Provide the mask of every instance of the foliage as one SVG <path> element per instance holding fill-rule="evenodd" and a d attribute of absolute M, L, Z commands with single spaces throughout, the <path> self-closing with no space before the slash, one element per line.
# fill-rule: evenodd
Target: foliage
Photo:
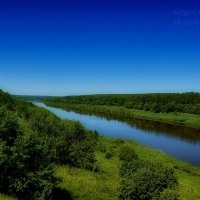
<path fill-rule="evenodd" d="M 159 200 L 178 200 L 180 198 L 178 192 L 175 190 L 169 189 L 165 189 L 164 191 L 160 193 Z"/>
<path fill-rule="evenodd" d="M 115 154 L 114 151 L 110 150 L 111 151 L 107 151 L 105 155 L 106 160 L 107 159 L 111 159 Z"/>
<path fill-rule="evenodd" d="M 60 184 L 59 183 L 59 188 L 70 192 L 72 196 L 72 199 L 83 200 L 117 200 L 118 198 L 119 178 L 118 174 L 120 163 L 117 157 L 115 156 L 111 159 L 106 159 L 105 154 L 100 152 L 96 152 L 96 157 L 97 161 L 95 165 L 102 170 L 97 172 L 95 171 L 86 170 L 79 168 L 70 167 L 66 165 L 59 165 L 56 169 L 56 176 L 62 180 Z"/>
<path fill-rule="evenodd" d="M 134 123 L 136 126 L 144 128 L 144 125 L 148 127 L 148 129 L 152 128 L 154 122 L 156 122 L 156 126 L 154 126 L 154 131 L 157 125 L 158 125 L 157 122 L 162 122 L 158 124 L 160 125 L 158 126 L 167 126 L 167 124 L 172 124 L 176 126 L 193 127 L 191 128 L 199 129 L 200 127 L 200 115 L 195 114 L 177 113 L 154 113 L 154 112 L 135 109 L 129 109 L 123 106 L 117 106 L 97 105 L 75 104 L 56 103 L 48 101 L 48 102 L 45 101 L 46 104 L 50 106 L 58 107 L 63 109 L 76 111 L 80 113 L 87 114 L 94 114 L 100 116 L 105 117 L 108 119 L 115 119 L 128 122 L 130 123 Z M 173 127 L 177 129 L 176 130 L 175 133 L 180 132 L 181 135 L 183 135 L 177 127 Z M 145 121 L 145 123 L 140 123 Z"/>
<path fill-rule="evenodd" d="M 9 94 L 4 92 L 1 90 L 0 91 L 0 106 L 3 106 L 11 110 L 13 109 L 15 105 L 14 106 L 15 103 L 13 99 Z"/>
<path fill-rule="evenodd" d="M 177 112 L 193 114 L 200 114 L 200 93 L 189 92 L 187 93 L 168 93 L 146 94 L 124 94 L 92 95 L 70 96 L 55 98 L 46 98 L 45 100 L 46 102 L 70 104 L 77 104 L 98 105 L 119 106 L 123 106 L 129 109 L 136 109 L 148 111 L 157 112 L 155 113 L 162 112 L 166 113 L 173 112 Z"/>
<path fill-rule="evenodd" d="M 44 148 L 39 139 L 27 126 L 23 120 L 19 120 L 15 114 L 10 111 L 6 111 L 1 109 L 0 112 L 1 119 L 0 124 L 0 174 L 1 178 L 0 183 L 0 191 L 3 192 L 9 191 L 9 193 L 15 195 L 19 198 L 28 199 L 49 199 L 53 188 L 55 183 L 53 176 L 53 171 L 50 162 L 45 154 Z"/>
<path fill-rule="evenodd" d="M 127 162 L 137 159 L 138 157 L 134 150 L 130 147 L 125 145 L 121 145 L 123 146 L 120 146 L 119 153 L 119 159 L 123 161 L 127 161 Z"/>
<path fill-rule="evenodd" d="M 122 199 L 137 199 L 135 200 L 157 199 L 167 197 L 171 197 L 173 196 L 175 200 L 176 198 L 176 193 L 170 192 L 164 192 L 165 189 L 172 189 L 173 191 L 177 188 L 178 184 L 177 180 L 172 169 L 167 168 L 162 165 L 158 163 L 153 163 L 145 161 L 137 160 L 133 160 L 135 161 L 127 162 L 127 161 L 123 163 L 120 171 L 121 173 L 122 178 L 120 186 L 120 193 L 119 198 Z"/>
<path fill-rule="evenodd" d="M 78 168 L 74 168 L 69 166 L 64 165 L 60 165 L 56 167 L 56 177 L 60 178 L 61 181 L 58 187 L 63 191 L 67 191 L 71 193 L 72 199 L 83 200 L 87 199 L 88 200 L 117 200 L 119 195 L 119 190 L 120 180 L 119 173 L 120 167 L 122 162 L 118 158 L 118 156 L 113 156 L 112 159 L 105 159 L 105 152 L 101 152 L 98 148 L 96 152 L 96 157 L 97 161 L 95 164 L 100 170 L 99 172 L 95 172 Z M 129 146 L 135 150 L 139 158 L 144 158 L 148 161 L 155 162 L 162 162 L 165 166 L 173 169 L 175 165 L 180 167 L 174 170 L 179 183 L 178 187 L 178 191 L 180 194 L 181 199 L 189 200 L 192 199 L 198 200 L 200 197 L 199 190 L 200 192 L 200 180 L 198 174 L 200 174 L 199 168 L 193 167 L 175 159 L 161 152 L 156 150 L 139 144 L 132 141 L 123 140 L 123 144 Z M 117 153 L 120 147 L 115 145 L 119 141 L 113 138 L 99 136 L 98 143 L 104 144 L 106 148 L 111 150 Z M 165 195 L 162 197 L 169 197 L 169 192 L 171 198 L 174 193 L 177 197 L 177 191 L 174 189 L 165 189 L 160 195 L 160 199 L 163 194 Z M 192 174 L 187 172 L 183 171 L 185 167 L 190 167 Z M 176 199 L 174 197 L 170 199 Z"/>
<path fill-rule="evenodd" d="M 57 181 L 54 177 L 54 173 L 53 168 L 56 163 L 69 165 L 89 169 L 93 169 L 93 165 L 96 160 L 94 155 L 96 140 L 97 142 L 97 134 L 86 130 L 79 122 L 67 121 L 63 121 L 45 109 L 39 108 L 30 103 L 23 102 L 23 101 L 14 99 L 8 94 L 0 91 L 0 178 L 0 193 L 8 193 L 20 199 L 51 199 Z"/>
<path fill-rule="evenodd" d="M 0 173 L 4 173 L 3 179 L 0 180 L 1 192 L 16 196 L 23 199 L 52 199 L 52 190 L 54 190 L 55 180 L 52 174 L 52 167 L 54 163 L 59 164 L 68 164 L 62 167 L 54 168 L 56 171 L 56 175 L 60 180 L 59 188 L 66 194 L 68 190 L 76 199 L 116 199 L 118 194 L 119 179 L 118 174 L 120 165 L 120 161 L 116 155 L 120 150 L 121 146 L 129 146 L 136 151 L 139 158 L 144 158 L 153 162 L 158 161 L 162 162 L 167 166 L 174 167 L 179 181 L 179 188 L 181 195 L 184 199 L 200 199 L 199 192 L 199 179 L 200 175 L 199 170 L 174 159 L 162 153 L 140 145 L 134 142 L 113 140 L 101 137 L 98 146 L 95 158 L 93 150 L 95 145 L 90 149 L 89 148 L 92 144 L 96 144 L 97 135 L 86 130 L 77 122 L 67 121 L 62 121 L 44 109 L 38 108 L 30 103 L 14 100 L 10 97 L 13 106 L 7 106 L 6 100 L 0 104 L 1 113 L 0 118 L 0 166 L 1 167 Z M 152 195 L 154 199 L 178 199 L 176 186 L 155 193 Z M 91 166 L 96 159 L 95 166 L 100 170 L 97 172 L 86 170 L 82 162 L 85 163 L 84 156 L 89 157 L 87 166 Z M 132 164 L 131 170 L 133 170 L 132 174 L 137 173 L 140 168 L 144 170 L 143 163 L 144 161 L 140 163 L 139 160 L 134 160 L 135 164 L 135 169 Z M 76 165 L 77 159 L 72 160 L 75 156 L 69 156 L 71 151 L 77 158 L 79 153 L 87 149 L 92 158 L 92 163 L 89 154 L 80 154 L 81 164 Z M 123 180 L 130 171 L 130 167 L 119 171 Z M 111 160 L 104 157 L 107 152 L 116 152 Z M 84 148 L 79 147 L 77 148 L 73 146 L 74 141 L 78 146 L 86 143 Z M 84 169 L 76 168 L 70 166 L 78 166 Z M 4 195 L 0 195 L 0 198 L 5 199 Z M 119 114 L 124 111 L 120 109 Z M 79 137 L 79 130 L 82 136 Z M 6 184 L 1 184 L 3 180 Z M 12 173 L 16 170 L 17 174 Z M 138 168 L 136 162 L 138 161 Z M 150 176 L 152 172 L 150 169 Z"/>

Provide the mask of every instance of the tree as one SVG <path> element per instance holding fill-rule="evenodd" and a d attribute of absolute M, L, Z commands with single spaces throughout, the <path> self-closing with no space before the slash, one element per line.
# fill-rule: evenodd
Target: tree
<path fill-rule="evenodd" d="M 4 109 L 0 109 L 0 175 L 0 192 L 9 193 L 19 198 L 28 199 L 50 199 L 51 193 L 55 184 L 55 180 L 53 177 L 53 172 L 51 163 L 42 144 L 42 142 L 35 132 L 31 131 L 29 127 L 24 120 L 19 119 L 14 113 Z"/>
<path fill-rule="evenodd" d="M 122 166 L 120 173 L 122 177 L 121 183 L 120 186 L 120 194 L 119 199 L 123 200 L 127 199 L 134 200 L 150 200 L 157 199 L 165 197 L 169 197 L 173 195 L 174 199 L 177 199 L 174 197 L 178 196 L 176 192 L 177 186 L 178 184 L 173 170 L 165 167 L 162 165 L 158 163 L 152 163 L 145 161 L 145 162 L 140 160 L 136 160 L 129 163 L 129 165 L 126 161 Z M 163 192 L 167 189 L 171 190 L 175 192 L 173 194 L 168 192 L 169 193 Z"/>
<path fill-rule="evenodd" d="M 119 158 L 120 160 L 129 162 L 134 160 L 138 158 L 137 154 L 135 152 L 131 147 L 125 145 L 121 145 L 123 146 L 120 146 L 119 151 Z"/>

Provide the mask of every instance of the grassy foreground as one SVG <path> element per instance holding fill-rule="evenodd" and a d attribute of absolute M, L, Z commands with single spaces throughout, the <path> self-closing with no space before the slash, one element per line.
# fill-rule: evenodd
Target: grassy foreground
<path fill-rule="evenodd" d="M 96 154 L 96 167 L 97 171 L 90 171 L 78 168 L 71 167 L 66 165 L 62 165 L 56 166 L 55 171 L 55 176 L 61 180 L 61 181 L 57 187 L 59 191 L 59 200 L 69 199 L 84 200 L 113 200 L 118 199 L 119 183 L 120 183 L 119 170 L 121 162 L 118 158 L 118 152 L 120 145 L 127 145 L 134 149 L 140 158 L 152 161 L 153 162 L 160 162 L 164 165 L 173 168 L 179 183 L 179 192 L 182 200 L 200 200 L 200 168 L 194 167 L 186 163 L 179 161 L 172 157 L 167 155 L 160 151 L 144 146 L 132 141 L 114 139 L 106 137 L 100 137 L 97 147 Z M 11 198 L 0 194 L 0 200 L 13 200 Z M 108 152 L 112 152 L 113 156 L 109 159 L 105 157 Z"/>
<path fill-rule="evenodd" d="M 156 113 L 149 111 L 140 110 L 134 109 L 129 109 L 122 106 L 117 106 L 97 105 L 77 104 L 67 104 L 55 102 L 45 101 L 46 105 L 62 108 L 67 110 L 72 109 L 88 112 L 92 112 L 94 114 L 100 114 L 109 115 L 115 117 L 125 118 L 132 119 L 142 119 L 154 121 L 167 123 L 169 124 L 183 126 L 183 127 L 200 128 L 200 115 L 193 114 L 179 113 Z"/>
<path fill-rule="evenodd" d="M 105 200 L 118 199 L 118 191 L 120 178 L 119 175 L 120 162 L 118 158 L 118 152 L 120 144 L 120 140 L 109 138 L 104 137 L 100 137 L 100 139 L 96 153 L 96 157 L 97 161 L 96 165 L 101 170 L 98 172 L 93 172 L 80 169 L 72 168 L 65 166 L 57 166 L 55 173 L 56 177 L 60 178 L 62 180 L 58 187 L 63 190 L 68 191 L 71 195 L 71 199 L 86 200 L 97 200 Z M 187 200 L 193 199 L 197 200 L 200 199 L 200 169 L 189 165 L 183 162 L 177 160 L 167 155 L 160 151 L 152 149 L 131 141 L 124 141 L 123 144 L 128 145 L 133 148 L 137 153 L 139 157 L 148 160 L 161 162 L 164 165 L 169 167 L 174 168 L 179 184 L 179 192 L 182 200 Z M 108 159 L 105 156 L 107 152 L 113 152 L 114 156 Z"/>
<path fill-rule="evenodd" d="M 0 200 L 16 200 L 16 199 L 2 194 L 0 194 Z"/>

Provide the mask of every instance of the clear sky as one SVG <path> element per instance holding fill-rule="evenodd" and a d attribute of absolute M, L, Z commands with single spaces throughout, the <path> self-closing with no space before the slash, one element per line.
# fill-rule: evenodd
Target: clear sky
<path fill-rule="evenodd" d="M 78 0 L 63 1 L 59 0 L 51 1 L 37 0 L 11 1 L 0 1 L 0 88 L 14 94 L 55 95 L 87 94 L 102 93 L 132 93 L 200 91 L 200 1 L 169 1 L 161 0 L 157 1 L 131 0 Z"/>

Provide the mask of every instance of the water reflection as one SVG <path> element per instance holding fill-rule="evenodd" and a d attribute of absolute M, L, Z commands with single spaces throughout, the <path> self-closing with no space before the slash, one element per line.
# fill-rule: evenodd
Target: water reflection
<path fill-rule="evenodd" d="M 166 123 L 153 121 L 141 119 L 124 118 L 117 117 L 113 115 L 109 114 L 103 114 L 95 111 L 95 115 L 93 113 L 75 109 L 69 109 L 66 111 L 72 111 L 78 114 L 82 114 L 91 116 L 98 116 L 103 118 L 109 121 L 112 120 L 116 120 L 120 122 L 124 122 L 127 123 L 134 128 L 145 131 L 149 133 L 151 133 L 159 135 L 165 135 L 185 140 L 188 142 L 195 143 L 200 143 L 200 130 L 198 129 L 180 126 L 178 125 L 173 125 Z"/>
<path fill-rule="evenodd" d="M 200 166 L 200 135 L 199 130 L 190 128 L 186 128 L 163 123 L 146 120 L 133 119 L 127 118 L 117 118 L 111 115 L 102 115 L 101 113 L 97 113 L 93 114 L 88 112 L 79 111 L 72 109 L 68 110 L 68 111 L 48 106 L 42 103 L 34 103 L 38 106 L 44 107 L 63 119 L 77 120 L 81 122 L 85 127 L 91 130 L 96 130 L 102 135 L 119 138 L 134 140 L 140 143 L 163 151 L 179 159 L 187 162 L 192 164 L 196 166 Z"/>

